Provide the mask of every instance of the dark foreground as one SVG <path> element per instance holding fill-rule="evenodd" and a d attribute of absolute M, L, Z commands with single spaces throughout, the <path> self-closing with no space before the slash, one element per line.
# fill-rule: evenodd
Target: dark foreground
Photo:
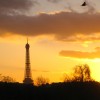
<path fill-rule="evenodd" d="M 94 82 L 83 82 L 85 83 L 77 82 L 73 82 L 69 83 L 55 83 L 50 85 L 46 85 L 38 87 L 32 85 L 28 85 L 17 83 L 0 83 L 0 100 L 100 100 L 100 83 Z"/>

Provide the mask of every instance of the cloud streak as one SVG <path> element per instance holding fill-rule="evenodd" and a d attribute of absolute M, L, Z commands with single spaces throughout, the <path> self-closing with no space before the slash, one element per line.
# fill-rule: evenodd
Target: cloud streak
<path fill-rule="evenodd" d="M 61 1 L 62 0 L 46 0 L 53 3 L 57 3 Z"/>
<path fill-rule="evenodd" d="M 57 40 L 66 41 L 79 41 L 79 40 L 83 41 L 87 40 L 88 41 L 95 40 L 99 40 L 100 38 L 100 27 L 99 29 L 100 23 L 100 15 L 99 13 L 95 14 L 91 14 L 85 13 L 82 14 L 69 12 L 59 12 L 61 13 L 49 14 L 41 14 L 37 16 L 33 16 L 19 15 L 14 16 L 4 15 L 0 14 L 0 36 L 5 35 L 7 34 L 5 33 L 9 33 L 21 35 L 28 35 L 33 36 L 44 35 L 54 35 Z"/>
<path fill-rule="evenodd" d="M 35 0 L 0 0 L 0 14 L 6 14 L 14 12 L 12 13 L 16 12 L 21 11 L 29 10 L 29 8 L 37 3 Z"/>
<path fill-rule="evenodd" d="M 62 56 L 67 57 L 78 58 L 87 59 L 91 59 L 100 58 L 100 47 L 96 47 L 94 52 L 89 52 L 75 51 L 63 50 L 59 53 L 61 57 Z"/>
<path fill-rule="evenodd" d="M 31 71 L 38 72 L 49 73 L 51 71 L 45 70 L 38 70 L 34 69 Z"/>

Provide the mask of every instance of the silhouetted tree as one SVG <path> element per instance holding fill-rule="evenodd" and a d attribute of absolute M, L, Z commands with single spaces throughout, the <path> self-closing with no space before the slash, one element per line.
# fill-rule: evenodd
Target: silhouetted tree
<path fill-rule="evenodd" d="M 4 82 L 11 83 L 16 82 L 12 77 L 8 76 L 2 76 L 2 74 L 0 74 L 0 82 Z"/>
<path fill-rule="evenodd" d="M 67 74 L 64 75 L 64 77 L 63 81 L 65 82 L 69 82 L 76 81 L 80 82 L 91 81 L 95 81 L 91 78 L 91 74 L 89 66 L 86 64 L 82 64 L 84 65 L 78 65 L 74 67 L 74 69 L 73 73 L 69 75 Z"/>
<path fill-rule="evenodd" d="M 9 76 L 2 76 L 2 80 L 0 81 L 5 82 L 9 83 L 12 82 L 12 83 L 16 81 L 11 77 Z"/>
<path fill-rule="evenodd" d="M 37 77 L 36 81 L 36 85 L 39 86 L 49 83 L 49 79 L 47 78 L 45 78 L 41 76 L 39 77 Z"/>
<path fill-rule="evenodd" d="M 63 82 L 70 82 L 74 79 L 73 78 L 71 75 L 65 74 L 64 74 L 63 78 Z"/>
<path fill-rule="evenodd" d="M 3 78 L 2 74 L 0 74 L 0 82 L 1 82 Z"/>
<path fill-rule="evenodd" d="M 82 65 L 77 65 L 74 69 L 73 77 L 74 75 L 73 79 L 74 81 L 78 81 L 82 82 L 87 81 L 91 81 L 92 79 L 90 73 L 91 75 L 90 70 L 90 69 L 88 65 L 86 64 Z"/>

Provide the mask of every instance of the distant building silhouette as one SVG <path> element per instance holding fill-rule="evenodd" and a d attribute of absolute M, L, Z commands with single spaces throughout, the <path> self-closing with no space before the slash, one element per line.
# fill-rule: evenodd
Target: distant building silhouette
<path fill-rule="evenodd" d="M 31 73 L 30 60 L 29 50 L 30 46 L 28 42 L 28 38 L 27 41 L 27 42 L 25 46 L 26 50 L 26 57 L 25 70 L 25 74 L 24 78 L 23 83 L 28 84 L 33 84 L 32 76 Z"/>

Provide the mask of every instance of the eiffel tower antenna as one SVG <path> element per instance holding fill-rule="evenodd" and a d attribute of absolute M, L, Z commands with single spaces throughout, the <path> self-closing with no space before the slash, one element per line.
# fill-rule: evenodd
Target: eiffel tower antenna
<path fill-rule="evenodd" d="M 28 42 L 28 36 L 27 38 L 27 44 Z"/>

